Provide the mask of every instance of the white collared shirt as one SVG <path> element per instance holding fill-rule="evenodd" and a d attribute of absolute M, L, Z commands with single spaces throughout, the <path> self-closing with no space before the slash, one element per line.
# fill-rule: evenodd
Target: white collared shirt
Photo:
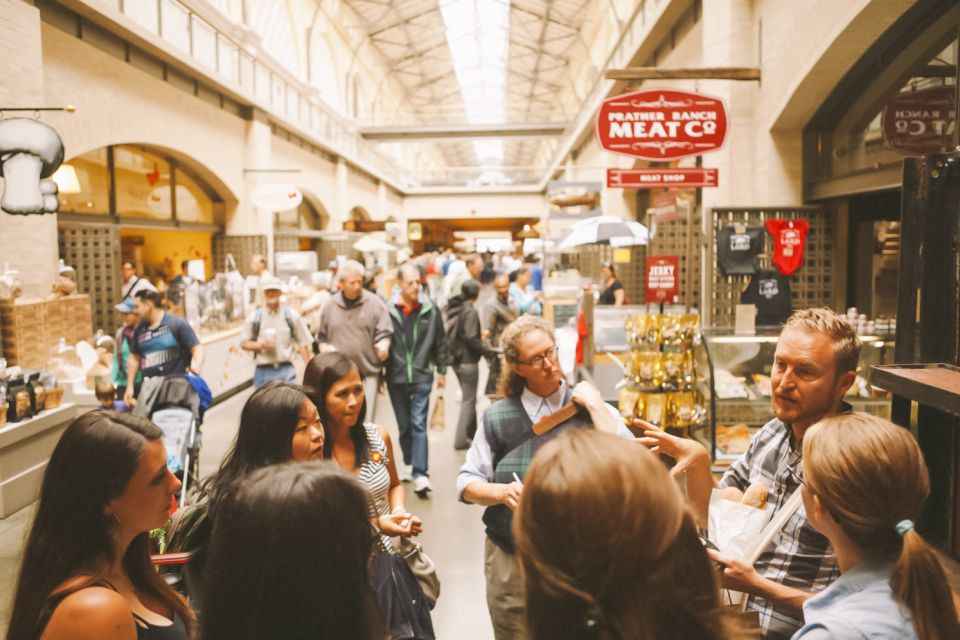
<path fill-rule="evenodd" d="M 494 477 L 493 454 L 485 434 L 485 424 L 482 419 L 462 467 L 458 473 L 457 482 L 458 499 L 463 501 L 463 490 L 474 482 L 483 481 L 491 483 Z M 557 411 L 562 407 L 567 388 L 565 382 L 561 381 L 560 388 L 548 397 L 540 397 L 525 387 L 520 397 L 521 403 L 530 420 L 535 423 L 541 418 Z M 609 404 L 604 403 L 609 412 L 616 417 L 618 426 L 617 435 L 629 439 L 634 439 L 634 436 L 627 427 L 617 409 Z"/>

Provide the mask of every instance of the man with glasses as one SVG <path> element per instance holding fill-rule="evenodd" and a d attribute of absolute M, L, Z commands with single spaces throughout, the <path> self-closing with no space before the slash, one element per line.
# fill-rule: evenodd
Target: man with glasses
<path fill-rule="evenodd" d="M 507 640 L 523 637 L 524 602 L 518 561 L 514 553 L 512 530 L 512 514 L 519 504 L 523 490 L 522 479 L 534 455 L 540 447 L 566 429 L 592 427 L 634 439 L 615 408 L 605 403 L 597 389 L 583 381 L 572 390 L 564 383 L 552 327 L 539 316 L 523 316 L 506 327 L 501 338 L 505 370 L 501 380 L 501 392 L 504 397 L 486 410 L 457 479 L 458 496 L 462 501 L 487 507 L 482 518 L 486 526 L 485 567 L 488 606 L 497 640 Z M 579 406 L 581 411 L 540 436 L 533 432 L 533 424 L 571 402 Z"/>
<path fill-rule="evenodd" d="M 861 343 L 855 331 L 843 317 L 827 309 L 805 309 L 792 314 L 781 333 L 771 369 L 772 410 L 775 416 L 753 437 L 745 454 L 726 471 L 718 484 L 713 478 L 709 452 L 694 440 L 671 436 L 651 425 L 637 421 L 645 431 L 644 444 L 675 459 L 674 476 L 686 474 L 687 495 L 700 526 L 706 529 L 712 488 L 736 487 L 742 491 L 758 479 L 766 484 L 770 501 L 779 511 L 802 483 L 802 440 L 809 427 L 825 417 L 852 410 L 842 399 L 855 381 Z M 828 540 L 809 525 L 802 507 L 793 514 L 753 566 L 713 551 L 714 559 L 727 566 L 721 578 L 724 587 L 750 594 L 746 610 L 759 612 L 762 635 L 768 639 L 788 639 L 803 625 L 802 602 L 837 579 L 840 570 Z"/>

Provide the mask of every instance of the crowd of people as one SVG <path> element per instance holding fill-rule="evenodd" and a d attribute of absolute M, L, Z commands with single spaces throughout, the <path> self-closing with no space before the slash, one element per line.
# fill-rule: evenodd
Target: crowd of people
<path fill-rule="evenodd" d="M 746 453 L 717 480 L 706 448 L 641 421 L 629 425 L 590 383 L 568 384 L 561 369 L 553 326 L 540 316 L 541 302 L 528 267 L 487 273 L 484 259 L 466 255 L 463 260 L 411 260 L 399 266 L 388 298 L 365 290 L 363 265 L 348 261 L 339 266 L 337 287 L 321 305 L 315 336 L 281 300 L 280 285 L 267 274 L 261 278 L 263 305 L 246 320 L 242 347 L 256 356 L 255 390 L 243 407 L 233 444 L 215 473 L 200 484 L 195 501 L 176 512 L 167 533 L 191 551 L 188 601 L 151 567 L 151 532 L 165 526 L 181 482 L 168 470 L 161 430 L 146 417 L 118 412 L 105 388 L 102 409 L 78 417 L 65 431 L 50 459 L 22 562 L 8 640 L 244 638 L 433 639 L 430 610 L 440 595 L 435 571 L 412 564 L 425 523 L 406 506 L 405 480 L 422 499 L 431 491 L 426 420 L 430 396 L 452 368 L 463 392 L 454 446 L 468 450 L 456 481 L 458 500 L 483 507 L 487 604 L 496 640 L 633 639 L 838 638 L 960 639 L 955 564 L 923 539 L 915 527 L 930 491 L 928 472 L 911 432 L 877 417 L 852 412 L 842 398 L 855 380 L 861 343 L 846 319 L 826 309 L 798 310 L 782 329 L 771 370 L 773 419 L 754 436 Z M 123 304 L 121 397 L 135 405 L 138 389 L 157 377 L 201 371 L 204 355 L 195 337 L 144 287 Z M 726 487 L 746 491 L 756 480 L 764 480 L 779 528 L 754 563 L 709 548 L 710 497 Z M 400 455 L 373 412 L 382 377 L 397 420 Z M 490 406 L 477 419 L 478 361 L 491 361 Z M 615 305 L 624 299 L 612 265 L 605 267 L 603 287 Z M 746 593 L 745 613 L 723 604 L 721 588 Z M 307 366 L 299 383 L 292 363 L 299 354 Z"/>

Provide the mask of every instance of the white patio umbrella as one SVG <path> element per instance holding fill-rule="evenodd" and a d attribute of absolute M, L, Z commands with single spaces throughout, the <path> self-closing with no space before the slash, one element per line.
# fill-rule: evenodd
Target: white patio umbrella
<path fill-rule="evenodd" d="M 571 226 L 559 245 L 560 250 L 568 249 L 587 244 L 609 244 L 616 247 L 639 245 L 647 245 L 649 238 L 649 233 L 647 227 L 637 222 L 609 215 L 602 215 L 578 221 Z"/>
<path fill-rule="evenodd" d="M 365 253 L 370 253 L 380 251 L 385 251 L 392 252 L 397 250 L 397 247 L 385 241 L 368 234 L 362 237 L 352 245 L 353 249 Z"/>

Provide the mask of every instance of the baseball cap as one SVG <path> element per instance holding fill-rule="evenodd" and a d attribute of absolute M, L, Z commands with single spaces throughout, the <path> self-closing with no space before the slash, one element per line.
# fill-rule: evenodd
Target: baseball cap
<path fill-rule="evenodd" d="M 115 305 L 116 310 L 122 313 L 131 313 L 135 312 L 136 308 L 134 301 L 128 297 L 122 300 L 119 304 Z"/>
<path fill-rule="evenodd" d="M 262 291 L 272 290 L 283 291 L 283 286 L 281 282 L 278 278 L 272 277 L 264 280 L 262 284 Z"/>

